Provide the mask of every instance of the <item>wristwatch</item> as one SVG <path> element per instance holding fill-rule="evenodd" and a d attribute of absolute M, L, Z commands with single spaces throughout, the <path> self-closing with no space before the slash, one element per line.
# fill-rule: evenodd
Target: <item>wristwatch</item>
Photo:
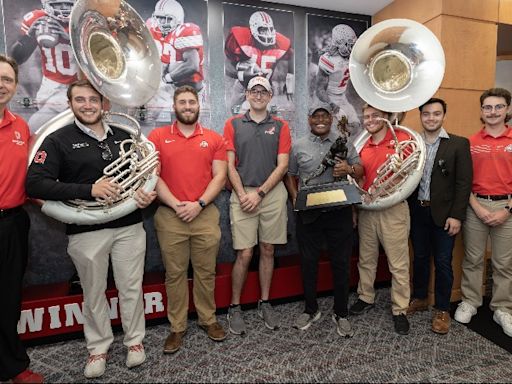
<path fill-rule="evenodd" d="M 507 205 L 504 207 L 507 211 L 508 209 L 508 212 L 512 214 L 512 207 L 508 205 Z"/>
<path fill-rule="evenodd" d="M 200 199 L 199 198 L 198 202 L 201 208 L 204 209 L 206 206 L 207 205 L 204 200 Z"/>
<path fill-rule="evenodd" d="M 258 195 L 263 199 L 266 195 L 266 193 L 262 190 L 258 188 L 257 191 Z"/>

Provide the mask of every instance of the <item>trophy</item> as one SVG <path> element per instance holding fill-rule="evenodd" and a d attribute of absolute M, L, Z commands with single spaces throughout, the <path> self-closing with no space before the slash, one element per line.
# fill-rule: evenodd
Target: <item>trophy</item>
<path fill-rule="evenodd" d="M 348 151 L 347 144 L 349 133 L 347 127 L 347 116 L 342 116 L 339 120 L 337 126 L 340 135 L 331 146 L 321 163 L 312 173 L 300 180 L 300 186 L 295 205 L 295 210 L 299 211 L 320 208 L 329 210 L 339 208 L 348 205 L 361 203 L 361 196 L 356 187 L 352 178 L 349 179 L 347 176 L 335 177 L 333 182 L 325 183 L 321 184 L 309 185 L 312 180 L 321 175 L 330 167 L 334 167 L 338 160 L 346 160 Z"/>

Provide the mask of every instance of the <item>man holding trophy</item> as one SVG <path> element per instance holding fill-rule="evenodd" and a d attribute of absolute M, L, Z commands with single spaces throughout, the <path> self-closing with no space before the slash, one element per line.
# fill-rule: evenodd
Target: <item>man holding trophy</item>
<path fill-rule="evenodd" d="M 353 239 L 352 212 L 350 196 L 347 189 L 347 198 L 336 201 L 327 196 L 345 195 L 343 189 L 330 189 L 337 179 L 346 180 L 347 175 L 357 179 L 364 173 L 358 155 L 352 144 L 346 142 L 346 138 L 331 130 L 333 117 L 330 105 L 326 103 L 320 103 L 310 108 L 308 121 L 311 129 L 310 134 L 299 139 L 292 148 L 286 184 L 297 212 L 296 223 L 297 237 L 301 254 L 302 273 L 305 301 L 305 311 L 296 318 L 294 326 L 304 331 L 322 316 L 318 307 L 316 291 L 318 262 L 321 250 L 322 242 L 326 243 L 329 251 L 333 278 L 334 294 L 334 306 L 332 318 L 336 325 L 338 334 L 344 337 L 352 337 L 353 330 L 348 320 L 349 266 Z M 315 203 L 315 196 L 326 196 Z M 301 200 L 301 195 L 308 194 Z M 297 176 L 300 182 L 297 187 Z M 345 180 L 347 186 L 351 185 Z"/>

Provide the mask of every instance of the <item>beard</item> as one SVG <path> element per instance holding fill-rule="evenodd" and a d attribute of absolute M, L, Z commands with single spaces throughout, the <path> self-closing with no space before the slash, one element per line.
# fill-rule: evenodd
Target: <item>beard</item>
<path fill-rule="evenodd" d="M 75 118 L 81 123 L 87 126 L 88 125 L 92 125 L 96 124 L 102 120 L 102 113 L 100 113 L 96 116 L 94 117 L 90 117 L 86 119 L 85 119 L 80 116 L 80 114 L 75 113 Z"/>
<path fill-rule="evenodd" d="M 194 124 L 198 121 L 199 115 L 199 110 L 198 110 L 191 116 L 185 116 L 185 111 L 181 112 L 175 111 L 176 117 L 177 120 L 181 123 L 186 125 L 190 125 Z"/>

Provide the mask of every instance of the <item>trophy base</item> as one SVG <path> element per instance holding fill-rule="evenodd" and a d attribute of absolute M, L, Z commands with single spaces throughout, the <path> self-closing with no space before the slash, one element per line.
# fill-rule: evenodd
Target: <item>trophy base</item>
<path fill-rule="evenodd" d="M 313 209 L 332 210 L 342 208 L 343 206 L 355 204 L 361 204 L 361 195 L 355 185 L 346 181 L 336 182 L 304 187 L 299 190 L 295 205 L 295 210 L 298 211 Z"/>

